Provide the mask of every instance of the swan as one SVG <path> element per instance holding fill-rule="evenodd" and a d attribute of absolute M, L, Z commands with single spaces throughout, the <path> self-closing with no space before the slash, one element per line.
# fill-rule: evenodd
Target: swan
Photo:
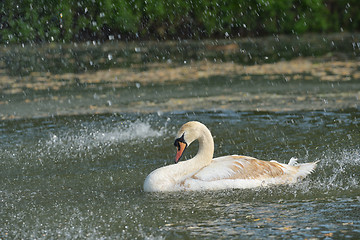
<path fill-rule="evenodd" d="M 178 133 L 174 144 L 177 149 L 175 160 L 175 164 L 168 165 L 157 169 L 153 171 L 146 177 L 143 188 L 145 192 L 189 191 L 208 190 L 216 190 L 232 188 L 251 188 L 279 184 L 287 184 L 294 183 L 312 173 L 316 167 L 317 162 L 298 164 L 296 158 L 291 158 L 288 164 L 283 164 L 276 161 L 263 161 L 252 157 L 236 155 L 231 155 L 219 157 L 213 159 L 214 147 L 214 142 L 210 130 L 203 124 L 196 121 L 191 121 L 184 124 L 180 129 Z M 197 139 L 199 143 L 199 148 L 197 154 L 192 159 L 179 162 L 186 148 Z"/>

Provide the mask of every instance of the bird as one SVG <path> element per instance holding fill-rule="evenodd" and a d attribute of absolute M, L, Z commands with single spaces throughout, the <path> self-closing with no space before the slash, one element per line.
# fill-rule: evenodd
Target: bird
<path fill-rule="evenodd" d="M 191 121 L 184 124 L 178 132 L 174 144 L 177 149 L 175 159 L 175 163 L 156 169 L 147 176 L 144 182 L 143 188 L 145 192 L 195 191 L 199 191 L 253 188 L 284 184 L 293 184 L 304 178 L 315 170 L 318 161 L 299 164 L 296 158 L 291 158 L 288 164 L 280 163 L 274 160 L 269 161 L 259 160 L 253 157 L 238 155 L 230 155 L 213 158 L 214 150 L 214 141 L 210 131 L 205 125 L 197 121 Z M 197 153 L 193 158 L 183 161 L 179 161 L 182 157 L 185 151 L 196 139 L 199 143 L 199 148 Z"/>

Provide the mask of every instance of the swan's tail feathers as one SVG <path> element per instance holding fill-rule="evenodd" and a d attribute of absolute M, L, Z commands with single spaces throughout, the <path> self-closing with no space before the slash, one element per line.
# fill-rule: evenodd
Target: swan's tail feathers
<path fill-rule="evenodd" d="M 297 164 L 297 160 L 299 159 L 292 157 L 289 161 L 288 165 L 293 166 L 295 166 Z"/>
<path fill-rule="evenodd" d="M 297 172 L 298 178 L 304 178 L 309 174 L 315 171 L 317 164 L 320 161 L 317 161 L 309 163 L 296 164 L 296 165 L 298 168 L 298 174 Z M 289 164 L 290 166 L 290 163 Z"/>

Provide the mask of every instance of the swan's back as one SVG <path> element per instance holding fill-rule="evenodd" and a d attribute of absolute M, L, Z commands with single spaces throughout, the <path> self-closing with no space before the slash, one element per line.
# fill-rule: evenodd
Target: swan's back
<path fill-rule="evenodd" d="M 311 163 L 299 164 L 293 163 L 292 165 L 279 163 L 275 161 L 263 161 L 255 158 L 244 156 L 232 155 L 213 159 L 211 164 L 201 169 L 183 182 L 183 186 L 189 190 L 208 189 L 242 188 L 249 188 L 277 184 L 295 183 L 295 182 L 309 174 L 315 169 L 317 163 Z"/>

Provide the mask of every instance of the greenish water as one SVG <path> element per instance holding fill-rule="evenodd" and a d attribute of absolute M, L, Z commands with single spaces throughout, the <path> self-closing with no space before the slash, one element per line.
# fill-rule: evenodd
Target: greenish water
<path fill-rule="evenodd" d="M 261 38 L 251 38 L 220 40 L 210 40 L 200 41 L 186 40 L 158 42 L 127 42 L 115 41 L 102 43 L 95 41 L 89 41 L 84 43 L 58 44 L 51 43 L 39 45 L 33 44 L 11 45 L 0 45 L 0 70 L 5 69 L 10 76 L 26 76 L 34 72 L 50 72 L 54 74 L 67 73 L 79 73 L 119 67 L 133 67 L 138 64 L 142 69 L 150 68 L 145 64 L 160 63 L 182 64 L 203 60 L 221 62 L 234 62 L 246 65 L 268 63 L 285 60 L 289 60 L 295 57 L 320 56 L 328 55 L 327 57 L 335 56 L 342 59 L 353 59 L 358 57 L 360 49 L 360 33 L 324 34 L 325 35 L 314 34 L 300 35 L 277 35 Z"/>
<path fill-rule="evenodd" d="M 334 60 L 332 53 L 325 58 L 290 62 L 282 60 L 279 64 L 254 68 L 249 72 L 235 71 L 231 74 L 224 71 L 240 66 L 235 63 L 229 67 L 226 62 L 242 63 L 241 56 L 247 59 L 248 63 L 280 60 L 292 45 L 296 56 L 310 55 L 316 43 L 309 40 L 279 42 L 275 39 L 262 43 L 261 38 L 229 51 L 220 46 L 233 46 L 228 42 L 216 43 L 215 54 L 209 47 L 210 43 L 181 43 L 127 45 L 116 52 L 111 51 L 122 44 L 108 45 L 54 46 L 32 48 L 7 46 L 0 56 L 0 239 L 271 239 L 360 239 L 360 111 L 359 107 L 360 89 L 357 39 L 350 40 L 335 37 L 332 46 L 340 51 L 350 48 L 349 52 Z M 216 156 L 239 154 L 287 163 L 291 157 L 297 157 L 300 163 L 321 160 L 315 172 L 299 183 L 292 185 L 240 190 L 211 191 L 207 192 L 145 193 L 142 188 L 145 177 L 154 169 L 173 163 L 176 151 L 173 145 L 175 134 L 181 125 L 190 120 L 198 120 L 208 126 L 214 136 Z M 189 80 L 187 73 L 197 67 L 194 75 L 217 68 L 213 75 L 202 75 Z M 185 159 L 195 155 L 198 147 L 195 143 L 187 150 Z M 206 59 L 219 60 L 207 69 L 201 69 Z M 284 49 L 276 54 L 273 47 L 275 42 Z M 124 80 L 123 75 L 136 77 L 136 81 Z M 296 72 L 305 65 L 310 66 L 308 70 Z M 318 48 L 322 52 L 328 49 L 326 44 Z M 278 58 L 266 58 L 270 52 Z M 259 46 L 269 46 L 261 52 Z M 184 77 L 174 78 L 173 73 Z"/>
<path fill-rule="evenodd" d="M 0 126 L 1 216 L 0 234 L 2 238 L 11 239 L 86 238 L 90 239 L 109 238 L 113 239 L 132 238 L 209 238 L 213 239 L 234 237 L 241 238 L 322 238 L 329 236 L 336 238 L 358 238 L 360 234 L 360 187 L 360 162 L 359 135 L 360 112 L 356 110 L 328 112 L 244 112 L 222 111 L 178 112 L 159 114 L 123 114 L 88 116 L 76 116 L 2 121 Z M 143 192 L 142 185 L 145 177 L 154 169 L 173 162 L 175 151 L 172 144 L 177 129 L 182 123 L 195 119 L 201 121 L 210 128 L 215 138 L 215 155 L 243 154 L 269 160 L 273 158 L 285 163 L 295 155 L 302 162 L 321 160 L 318 169 L 310 177 L 295 185 L 244 190 L 232 190 L 208 192 L 174 193 L 163 193 L 151 194 Z M 187 157 L 196 153 L 196 144 L 187 151 Z"/>
<path fill-rule="evenodd" d="M 355 79 L 348 81 L 327 82 L 316 79 L 312 80 L 305 80 L 287 81 L 278 76 L 273 80 L 269 80 L 261 76 L 252 76 L 250 80 L 244 80 L 243 75 L 230 78 L 224 76 L 183 83 L 156 83 L 149 85 L 143 85 L 139 83 L 120 88 L 103 87 L 100 85 L 95 88 L 91 87 L 79 87 L 68 86 L 56 91 L 37 91 L 26 89 L 22 92 L 17 94 L 3 94 L 6 103 L 0 105 L 0 119 L 25 118 L 34 118 L 70 115 L 84 115 L 112 113 L 122 114 L 127 113 L 159 113 L 177 111 L 187 112 L 208 110 L 215 111 L 222 111 L 226 110 L 239 111 L 333 111 L 344 109 L 359 109 L 360 87 L 359 80 Z"/>

